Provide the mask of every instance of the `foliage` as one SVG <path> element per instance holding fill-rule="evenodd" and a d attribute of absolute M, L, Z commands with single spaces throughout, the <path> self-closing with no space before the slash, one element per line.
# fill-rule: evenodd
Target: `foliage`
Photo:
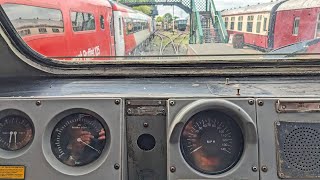
<path fill-rule="evenodd" d="M 164 16 L 164 21 L 171 23 L 173 19 L 172 15 L 170 13 L 166 13 Z"/>
<path fill-rule="evenodd" d="M 164 17 L 160 16 L 157 16 L 156 21 L 157 22 L 164 22 Z"/>
<path fill-rule="evenodd" d="M 143 12 L 143 13 L 148 15 L 151 16 L 152 11 L 152 7 L 150 6 L 144 5 L 139 6 L 133 7 L 133 9 L 139 11 Z"/>

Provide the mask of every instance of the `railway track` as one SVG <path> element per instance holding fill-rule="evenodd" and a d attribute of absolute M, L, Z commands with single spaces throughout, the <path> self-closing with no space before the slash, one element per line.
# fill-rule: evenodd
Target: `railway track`
<path fill-rule="evenodd" d="M 160 55 L 164 55 L 169 53 L 170 55 L 174 54 L 177 55 L 179 54 L 179 50 L 182 43 L 185 39 L 187 36 L 188 38 L 188 33 L 180 33 L 174 37 L 171 37 L 163 33 L 157 32 L 156 35 L 157 36 L 161 39 L 159 54 Z M 172 47 L 172 49 L 171 51 L 167 48 L 170 46 Z M 167 42 L 165 42 L 165 40 L 170 40 Z M 182 35 L 182 40 L 181 38 Z"/>

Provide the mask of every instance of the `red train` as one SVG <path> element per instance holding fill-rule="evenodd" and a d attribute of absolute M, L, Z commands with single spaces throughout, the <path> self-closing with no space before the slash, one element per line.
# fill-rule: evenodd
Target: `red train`
<path fill-rule="evenodd" d="M 11 21 L 16 30 L 27 44 L 33 49 L 43 55 L 48 57 L 57 56 L 76 56 L 71 60 L 92 60 L 89 58 L 80 58 L 84 56 L 120 56 L 129 55 L 145 43 L 150 38 L 154 31 L 152 24 L 152 18 L 142 13 L 122 5 L 106 0 L 78 0 L 74 1 L 64 0 L 0 0 L 0 4 Z"/>
<path fill-rule="evenodd" d="M 229 35 L 238 34 L 243 34 L 245 44 L 264 51 L 270 51 L 278 48 L 305 41 L 320 38 L 320 0 L 285 0 L 283 1 L 278 1 L 239 8 L 223 11 L 222 14 L 225 21 L 226 27 Z M 313 46 L 308 49 L 308 52 L 320 52 L 320 44 L 318 44 Z"/>

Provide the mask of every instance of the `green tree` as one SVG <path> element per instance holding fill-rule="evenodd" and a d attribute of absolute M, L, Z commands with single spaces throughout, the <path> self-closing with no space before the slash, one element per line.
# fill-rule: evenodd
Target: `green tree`
<path fill-rule="evenodd" d="M 164 21 L 171 23 L 173 19 L 171 14 L 170 13 L 166 13 L 164 16 Z"/>
<path fill-rule="evenodd" d="M 174 20 L 176 20 L 180 18 L 178 16 L 174 16 Z"/>
<path fill-rule="evenodd" d="M 164 22 L 164 18 L 161 16 L 157 16 L 156 21 L 157 22 Z"/>
<path fill-rule="evenodd" d="M 140 5 L 142 6 L 137 6 L 133 7 L 133 9 L 139 11 L 143 12 L 143 13 L 148 15 L 151 16 L 152 11 L 152 7 L 150 6 L 144 5 Z"/>

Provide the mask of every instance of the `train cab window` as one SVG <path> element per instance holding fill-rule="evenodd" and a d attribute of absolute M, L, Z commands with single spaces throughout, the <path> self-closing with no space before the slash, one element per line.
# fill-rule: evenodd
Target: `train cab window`
<path fill-rule="evenodd" d="M 229 20 L 227 16 L 225 19 L 225 26 L 227 30 L 228 28 L 228 20 Z"/>
<path fill-rule="evenodd" d="M 320 12 L 318 15 L 317 21 L 316 32 L 315 36 L 316 38 L 320 38 Z"/>
<path fill-rule="evenodd" d="M 261 31 L 261 27 L 262 15 L 258 15 L 257 24 L 256 29 L 256 33 L 260 33 Z"/>
<path fill-rule="evenodd" d="M 266 33 L 267 29 L 267 24 L 268 18 L 264 18 L 263 25 L 263 31 L 265 31 Z"/>
<path fill-rule="evenodd" d="M 110 35 L 113 36 L 114 36 L 114 28 L 113 17 L 111 14 L 109 23 L 110 25 Z"/>
<path fill-rule="evenodd" d="M 243 29 L 243 16 L 239 16 L 238 19 L 238 31 L 242 31 Z"/>
<path fill-rule="evenodd" d="M 298 35 L 299 31 L 300 17 L 295 17 L 294 20 L 293 29 L 292 34 L 294 35 Z"/>
<path fill-rule="evenodd" d="M 18 33 L 21 37 L 33 35 L 47 34 L 54 33 L 58 33 L 50 30 L 52 29 L 57 29 L 61 32 L 64 32 L 64 25 L 62 13 L 60 10 L 56 9 L 40 7 L 26 5 L 16 4 L 10 4 L 9 3 L 1 5 L 3 9 Z"/>
<path fill-rule="evenodd" d="M 105 24 L 104 17 L 102 14 L 100 17 L 100 25 L 101 29 L 105 29 Z"/>
<path fill-rule="evenodd" d="M 254 16 L 248 16 L 247 19 L 247 32 L 253 32 L 253 24 Z"/>
<path fill-rule="evenodd" d="M 234 30 L 235 22 L 235 17 L 231 17 L 230 29 L 233 30 Z"/>
<path fill-rule="evenodd" d="M 95 30 L 95 22 L 94 15 L 90 13 L 78 12 L 71 12 L 71 19 L 72 23 L 73 31 L 77 32 L 80 31 L 84 31 Z"/>

